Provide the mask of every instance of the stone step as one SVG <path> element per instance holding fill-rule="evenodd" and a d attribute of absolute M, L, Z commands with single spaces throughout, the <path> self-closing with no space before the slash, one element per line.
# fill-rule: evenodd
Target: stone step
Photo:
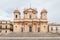
<path fill-rule="evenodd" d="M 32 31 L 31 33 L 29 32 L 26 33 L 26 32 L 21 33 L 23 32 L 18 33 L 12 32 L 14 33 L 4 34 L 0 36 L 7 37 L 51 37 L 60 36 L 60 34 L 48 33 L 42 33 L 36 32 L 38 33 L 35 32 L 33 33 Z"/>
<path fill-rule="evenodd" d="M 0 37 L 0 40 L 60 40 L 60 37 Z"/>
<path fill-rule="evenodd" d="M 1 40 L 60 40 L 60 39 L 0 39 Z"/>

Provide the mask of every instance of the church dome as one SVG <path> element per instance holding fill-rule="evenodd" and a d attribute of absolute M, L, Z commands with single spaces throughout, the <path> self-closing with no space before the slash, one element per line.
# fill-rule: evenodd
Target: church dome
<path fill-rule="evenodd" d="M 14 13 L 20 13 L 18 9 L 16 9 L 15 8 Z"/>
<path fill-rule="evenodd" d="M 41 13 L 47 13 L 47 10 L 46 9 L 42 9 Z"/>

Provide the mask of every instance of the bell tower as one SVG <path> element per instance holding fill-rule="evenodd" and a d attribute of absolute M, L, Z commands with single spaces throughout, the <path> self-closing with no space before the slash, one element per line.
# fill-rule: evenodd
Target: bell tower
<path fill-rule="evenodd" d="M 44 8 L 41 12 L 41 19 L 46 20 L 47 20 L 47 12 Z"/>
<path fill-rule="evenodd" d="M 15 9 L 14 14 L 14 20 L 19 19 L 20 19 L 20 13 L 18 9 Z"/>
<path fill-rule="evenodd" d="M 19 31 L 19 27 L 18 23 L 20 19 L 20 13 L 18 9 L 15 9 L 14 14 L 14 23 L 13 30 L 14 32 L 18 32 Z M 18 20 L 18 21 L 17 22 L 17 20 Z"/>
<path fill-rule="evenodd" d="M 40 20 L 41 24 L 40 23 L 41 27 L 41 32 L 46 32 L 44 33 L 48 32 L 48 25 L 47 16 L 47 12 L 44 8 L 41 12 L 41 16 Z"/>

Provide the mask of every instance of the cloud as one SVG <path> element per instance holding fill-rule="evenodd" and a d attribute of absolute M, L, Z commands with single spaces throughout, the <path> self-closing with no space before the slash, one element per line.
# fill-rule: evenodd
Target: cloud
<path fill-rule="evenodd" d="M 7 18 L 8 19 L 10 18 L 10 20 L 13 20 L 13 12 L 15 8 L 19 8 L 20 12 L 21 12 L 21 16 L 25 16 L 23 15 L 23 10 L 24 10 L 24 8 L 29 8 L 30 7 L 30 3 L 31 3 L 31 6 L 32 8 L 37 8 L 37 11 L 38 11 L 38 17 L 40 17 L 40 13 L 42 9 L 45 8 L 47 9 L 48 13 L 47 14 L 48 14 L 48 20 L 49 22 L 60 22 L 60 5 L 59 4 L 60 4 L 60 0 L 0 0 L 0 17 L 2 17 L 2 19 Z M 5 17 L 8 16 L 8 17 Z M 2 13 L 4 13 L 2 14 Z M 4 15 L 3 15 L 4 14 Z M 1 19 L 1 18 L 0 19 Z"/>
<path fill-rule="evenodd" d="M 9 14 L 7 13 L 3 10 L 0 9 L 0 20 L 10 20 L 9 16 L 6 16 Z"/>

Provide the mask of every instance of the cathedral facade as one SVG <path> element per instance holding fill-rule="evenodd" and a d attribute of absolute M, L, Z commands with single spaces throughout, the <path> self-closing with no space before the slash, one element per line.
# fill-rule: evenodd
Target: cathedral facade
<path fill-rule="evenodd" d="M 48 23 L 47 13 L 49 13 L 45 10 L 47 9 L 42 9 L 40 13 L 41 14 L 40 18 L 37 17 L 38 11 L 37 10 L 32 8 L 27 8 L 29 9 L 26 9 L 22 12 L 24 13 L 24 17 L 22 19 L 21 17 L 21 13 L 18 9 L 14 10 L 13 15 L 14 13 L 14 20 L 13 21 L 7 20 L 8 21 L 4 20 L 0 20 L 0 31 L 1 35 L 2 33 L 6 34 L 5 33 L 18 32 L 39 32 L 43 33 L 41 32 L 46 33 L 48 32 L 53 33 L 60 33 L 60 24 L 52 23 Z"/>
<path fill-rule="evenodd" d="M 14 27 L 13 30 L 14 28 L 14 32 L 48 32 L 48 24 L 47 15 L 47 11 L 44 9 L 42 9 L 40 18 L 38 20 L 37 15 L 38 11 L 37 10 L 32 8 L 27 8 L 29 9 L 25 9 L 23 12 L 24 14 L 24 18 L 22 20 L 21 18 L 20 14 L 21 16 L 21 14 L 17 8 L 14 12 L 14 25 L 13 23 Z"/>

